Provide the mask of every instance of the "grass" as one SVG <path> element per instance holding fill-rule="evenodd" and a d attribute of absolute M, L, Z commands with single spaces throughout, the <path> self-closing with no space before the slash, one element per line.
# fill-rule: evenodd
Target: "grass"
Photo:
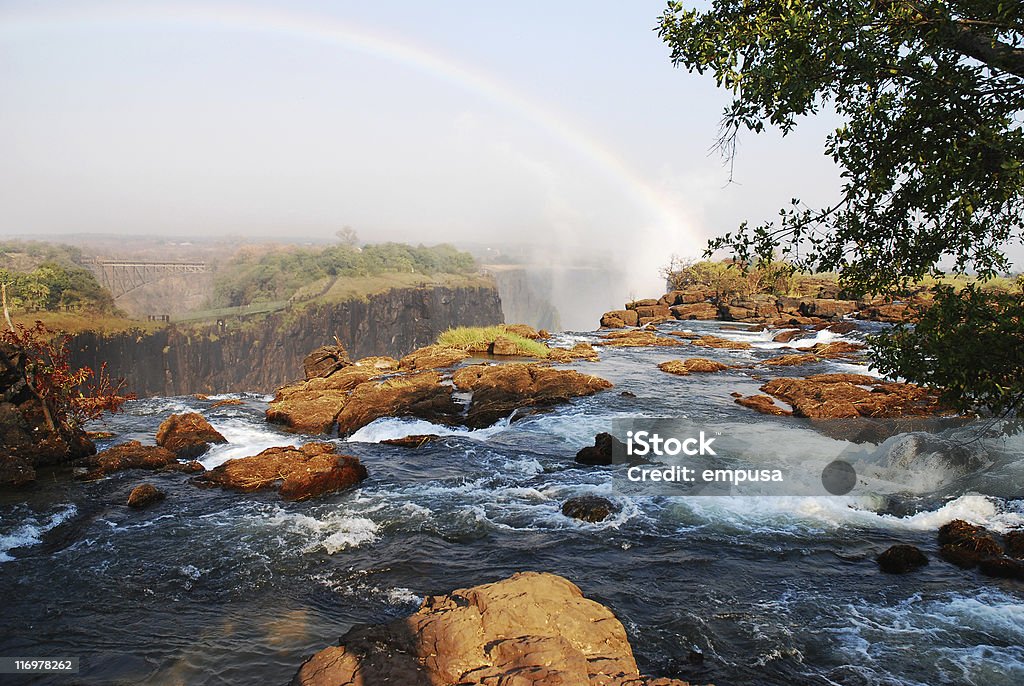
<path fill-rule="evenodd" d="M 311 302 L 335 304 L 355 300 L 364 300 L 369 296 L 397 288 L 407 288 L 437 286 L 488 286 L 493 287 L 494 283 L 490 278 L 474 274 L 441 274 L 427 275 L 419 273 L 391 272 L 368 276 L 348 277 L 338 277 L 330 287 L 321 296 L 313 298 Z"/>
<path fill-rule="evenodd" d="M 106 334 L 137 330 L 149 333 L 165 327 L 167 323 L 139 320 L 107 314 L 80 312 L 36 312 L 14 311 L 10 315 L 13 322 L 29 326 L 40 320 L 50 331 L 60 331 L 72 335 L 89 331 Z"/>
<path fill-rule="evenodd" d="M 550 348 L 544 344 L 507 331 L 506 327 L 502 325 L 485 327 L 461 327 L 447 330 L 438 337 L 437 344 L 444 347 L 467 351 L 486 351 L 491 343 L 498 337 L 504 337 L 512 341 L 521 355 L 540 358 L 547 358 L 550 352 Z"/>

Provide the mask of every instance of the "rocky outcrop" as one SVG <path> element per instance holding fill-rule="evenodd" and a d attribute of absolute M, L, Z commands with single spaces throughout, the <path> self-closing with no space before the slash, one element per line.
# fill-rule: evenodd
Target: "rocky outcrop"
<path fill-rule="evenodd" d="M 64 464 L 95 453 L 95 446 L 83 431 L 68 428 L 55 421 L 52 429 L 47 419 L 46 410 L 51 418 L 57 415 L 52 405 L 47 405 L 44 412 L 43 401 L 32 391 L 26 378 L 24 353 L 10 344 L 0 344 L 0 486 L 20 487 L 35 481 L 38 468 Z"/>
<path fill-rule="evenodd" d="M 304 663 L 292 681 L 292 686 L 319 686 L 397 684 L 404 686 L 433 686 L 452 683 L 462 686 L 532 685 L 537 686 L 686 686 L 681 680 L 651 679 L 640 675 L 623 626 L 609 609 L 584 597 L 580 589 L 564 578 L 526 571 L 499 582 L 454 591 L 446 595 L 428 597 L 415 614 L 380 626 L 359 626 L 348 631 L 337 645 L 323 649 Z"/>
<path fill-rule="evenodd" d="M 684 360 L 672 360 L 658 364 L 658 368 L 662 371 L 676 375 L 685 376 L 691 373 L 712 373 L 722 371 L 730 368 L 729 365 L 705 358 L 691 358 Z"/>
<path fill-rule="evenodd" d="M 341 369 L 352 364 L 347 352 L 342 345 L 325 345 L 314 350 L 303 359 L 303 370 L 306 379 L 326 377 Z"/>
<path fill-rule="evenodd" d="M 572 348 L 551 348 L 547 360 L 551 362 L 560 363 L 565 363 L 577 361 L 582 361 L 595 362 L 599 360 L 599 354 L 595 348 L 588 343 L 580 342 L 575 344 Z"/>
<path fill-rule="evenodd" d="M 610 347 L 644 347 L 653 346 L 672 347 L 686 345 L 685 341 L 664 336 L 660 336 L 649 330 L 631 330 L 622 332 L 616 331 L 604 335 L 596 345 Z"/>
<path fill-rule="evenodd" d="M 127 505 L 132 508 L 141 509 L 149 506 L 166 498 L 166 494 L 153 485 L 148 483 L 144 483 L 134 488 L 130 493 L 127 501 Z"/>
<path fill-rule="evenodd" d="M 761 386 L 760 390 L 792 407 L 793 416 L 817 419 L 844 419 L 861 417 L 880 418 L 891 418 L 938 415 L 947 412 L 935 394 L 924 388 L 910 384 L 883 381 L 871 376 L 852 374 L 820 374 L 802 378 L 780 378 L 771 380 Z M 739 404 L 772 414 L 782 414 L 755 396 L 735 399 Z"/>
<path fill-rule="evenodd" d="M 482 428 L 524 409 L 537 409 L 567 402 L 572 398 L 592 394 L 611 387 L 611 383 L 597 377 L 538 363 L 476 364 L 449 370 L 418 370 L 429 359 L 435 359 L 435 351 L 428 354 L 413 353 L 405 359 L 410 370 L 388 373 L 364 364 L 362 360 L 325 378 L 316 378 L 280 389 L 267 410 L 267 420 L 301 433 L 327 433 L 336 429 L 343 436 L 381 417 L 415 417 L 446 425 Z M 465 401 L 456 397 L 455 392 L 469 396 Z"/>
<path fill-rule="evenodd" d="M 961 520 L 954 520 L 940 527 L 937 539 L 941 547 L 939 553 L 944 560 L 964 569 L 977 568 L 984 575 L 1001 578 L 1024 580 L 1024 564 L 1020 559 L 1019 543 L 1024 532 L 1020 531 L 1009 532 L 1004 538 L 1006 545 L 1005 549 L 988 530 Z"/>
<path fill-rule="evenodd" d="M 618 450 L 621 455 L 626 455 L 626 445 L 607 432 L 602 432 L 595 436 L 594 446 L 585 446 L 576 454 L 575 461 L 580 464 L 589 465 L 612 465 L 614 453 Z"/>
<path fill-rule="evenodd" d="M 89 479 L 99 478 L 107 474 L 128 469 L 140 469 L 155 470 L 178 466 L 177 454 L 163 447 L 146 445 L 134 440 L 113 446 L 92 456 L 85 458 L 81 463 L 90 470 L 83 477 Z"/>
<path fill-rule="evenodd" d="M 202 486 L 214 486 L 244 492 L 251 492 L 276 486 L 284 500 L 297 501 L 312 499 L 348 488 L 367 478 L 367 471 L 356 457 L 337 454 L 335 445 L 327 443 L 311 443 L 299 447 L 276 447 L 265 450 L 255 456 L 232 459 L 196 478 L 196 484 Z"/>
<path fill-rule="evenodd" d="M 173 414 L 160 424 L 156 436 L 156 444 L 173 452 L 178 458 L 191 459 L 200 456 L 209 450 L 212 444 L 222 444 L 228 442 L 200 413 L 187 413 L 183 414 Z"/>
<path fill-rule="evenodd" d="M 229 321 L 226 331 L 215 325 L 182 327 L 176 325 L 153 332 L 138 331 L 106 335 L 89 332 L 77 335 L 70 341 L 72 364 L 97 368 L 106 360 L 112 377 L 130 379 L 132 391 L 142 397 L 184 395 L 195 393 L 267 392 L 304 376 L 303 361 L 312 349 L 337 340 L 353 358 L 377 355 L 403 355 L 416 348 L 433 343 L 441 333 L 456 326 L 484 326 L 502 323 L 501 303 L 494 286 L 445 287 L 429 286 L 420 288 L 400 288 L 341 303 L 317 305 L 272 314 L 259 321 Z"/>

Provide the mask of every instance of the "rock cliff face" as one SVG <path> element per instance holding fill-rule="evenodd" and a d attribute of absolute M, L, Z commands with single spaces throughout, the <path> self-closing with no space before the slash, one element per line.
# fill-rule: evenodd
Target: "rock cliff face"
<path fill-rule="evenodd" d="M 107 335 L 86 332 L 71 340 L 72 364 L 97 367 L 106 360 L 112 377 L 125 377 L 138 397 L 238 391 L 269 392 L 286 383 L 303 377 L 302 361 L 309 351 L 338 339 L 353 356 L 400 355 L 433 342 L 441 332 L 456 326 L 481 326 L 502 323 L 501 302 L 496 289 L 485 287 L 437 287 L 398 289 L 339 304 L 310 306 L 300 311 L 286 311 L 240 326 L 234 323 L 223 333 L 214 326 L 182 329 L 172 326 L 151 334 L 135 332 Z"/>

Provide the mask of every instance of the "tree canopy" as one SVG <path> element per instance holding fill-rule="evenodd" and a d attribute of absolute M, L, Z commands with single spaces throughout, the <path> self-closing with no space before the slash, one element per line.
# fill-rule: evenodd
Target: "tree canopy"
<path fill-rule="evenodd" d="M 839 201 L 830 207 L 808 207 L 796 199 L 776 219 L 753 226 L 746 223 L 710 242 L 709 251 L 726 248 L 744 263 L 772 260 L 777 254 L 806 271 L 838 271 L 846 288 L 859 293 L 892 293 L 926 276 L 949 270 L 988 278 L 1011 269 L 1004 247 L 1022 239 L 1024 200 L 1024 11 L 1019 1 L 982 0 L 713 0 L 705 10 L 687 9 L 679 2 L 670 2 L 656 29 L 671 50 L 671 62 L 692 72 L 709 73 L 734 96 L 724 114 L 720 145 L 732 157 L 740 131 L 760 132 L 769 124 L 788 134 L 803 116 L 831 109 L 842 122 L 826 139 L 824 150 L 841 168 L 842 186 Z M 949 365 L 949 358 L 919 360 L 913 366 L 897 347 L 923 343 L 925 332 L 941 338 L 950 334 L 923 326 L 919 332 L 879 338 L 879 365 L 884 371 L 941 384 L 964 372 Z M 939 289 L 935 306 L 1020 321 L 1019 298 L 978 306 L 983 294 Z M 984 373 L 997 385 L 1018 383 L 1008 367 Z M 986 405 L 984 394 L 964 392 L 957 399 Z M 970 298 L 971 308 L 946 302 Z M 989 409 L 1007 409 L 1004 401 Z M 957 341 L 972 346 L 970 337 Z"/>

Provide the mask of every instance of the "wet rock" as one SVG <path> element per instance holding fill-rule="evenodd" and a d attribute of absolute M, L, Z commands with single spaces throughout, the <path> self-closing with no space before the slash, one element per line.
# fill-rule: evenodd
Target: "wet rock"
<path fill-rule="evenodd" d="M 681 681 L 662 679 L 657 681 L 640 676 L 623 626 L 607 608 L 583 597 L 582 591 L 565 579 L 554 575 L 525 572 L 505 580 L 427 598 L 415 614 L 383 625 L 359 626 L 348 631 L 337 645 L 323 649 L 304 663 L 292 681 L 292 686 L 335 686 L 339 684 L 399 684 L 403 686 L 429 686 L 438 684 L 532 686 L 686 686 Z"/>
<path fill-rule="evenodd" d="M 857 311 L 857 302 L 848 300 L 840 300 L 821 298 L 815 298 L 801 303 L 800 308 L 801 313 L 808 317 L 831 318 L 837 318 Z"/>
<path fill-rule="evenodd" d="M 547 360 L 556 363 L 571 362 L 579 360 L 595 362 L 599 360 L 599 355 L 596 349 L 588 343 L 580 342 L 568 349 L 564 348 L 551 348 Z"/>
<path fill-rule="evenodd" d="M 704 335 L 696 338 L 691 341 L 693 345 L 721 349 L 727 349 L 742 350 L 751 349 L 752 345 L 748 342 L 734 341 L 711 335 Z"/>
<path fill-rule="evenodd" d="M 687 345 L 684 341 L 659 335 L 647 330 L 632 330 L 621 332 L 612 332 L 604 335 L 597 345 L 611 347 L 641 347 L 656 346 L 669 347 Z"/>
<path fill-rule="evenodd" d="M 522 408 L 551 406 L 567 402 L 572 398 L 590 395 L 612 387 L 611 382 L 596 376 L 580 373 L 574 370 L 556 369 L 545 365 L 517 363 L 498 365 L 472 365 L 460 368 L 452 374 L 452 381 L 458 390 L 472 393 L 469 407 L 461 421 L 470 428 L 484 428 Z"/>
<path fill-rule="evenodd" d="M 411 435 L 399 438 L 386 439 L 379 442 L 382 444 L 414 448 L 418 448 L 439 438 L 437 434 L 426 434 L 422 435 Z"/>
<path fill-rule="evenodd" d="M 779 416 L 791 416 L 792 412 L 776 404 L 771 396 L 759 395 L 736 397 L 734 402 L 740 405 L 754 410 L 764 414 Z"/>
<path fill-rule="evenodd" d="M 468 352 L 438 345 L 433 345 L 415 350 L 399 360 L 399 369 L 413 371 L 449 368 L 470 357 Z"/>
<path fill-rule="evenodd" d="M 1024 558 L 1024 530 L 1016 530 L 1007 533 L 1004 537 L 1006 552 L 1009 556 L 1016 558 Z"/>
<path fill-rule="evenodd" d="M 773 342 L 788 343 L 803 336 L 805 332 L 799 329 L 789 330 L 783 331 L 773 337 Z"/>
<path fill-rule="evenodd" d="M 537 340 L 549 337 L 546 331 L 538 331 L 529 325 L 523 324 L 505 324 L 503 326 L 506 332 L 515 335 L 532 340 Z"/>
<path fill-rule="evenodd" d="M 729 365 L 705 358 L 691 358 L 686 360 L 672 360 L 659 364 L 658 368 L 665 372 L 677 375 L 687 375 L 691 373 L 712 373 L 721 371 L 732 368 Z"/>
<path fill-rule="evenodd" d="M 885 382 L 869 376 L 852 374 L 821 374 L 802 378 L 780 378 L 771 380 L 761 386 L 761 391 L 792 406 L 794 416 L 821 419 L 833 419 L 862 417 L 885 418 L 936 415 L 946 411 L 935 395 L 923 388 L 910 384 Z"/>
<path fill-rule="evenodd" d="M 494 340 L 490 345 L 488 352 L 493 355 L 502 356 L 517 356 L 521 355 L 519 348 L 515 341 L 508 337 L 499 335 Z"/>
<path fill-rule="evenodd" d="M 809 352 L 819 357 L 827 359 L 854 359 L 858 358 L 866 347 L 865 345 L 843 341 L 835 341 L 828 343 L 817 343 L 810 348 Z"/>
<path fill-rule="evenodd" d="M 336 417 L 345 405 L 353 390 L 363 383 L 382 376 L 384 372 L 377 370 L 375 366 L 354 364 L 326 378 L 318 378 L 284 387 L 278 390 L 266 413 L 267 422 L 284 425 L 289 430 L 309 434 L 329 433 L 335 425 Z"/>
<path fill-rule="evenodd" d="M 328 345 L 322 346 L 314 350 L 303 359 L 303 368 L 306 379 L 319 378 L 325 378 L 351 364 L 348 353 L 339 343 L 338 345 Z"/>
<path fill-rule="evenodd" d="M 612 514 L 618 512 L 619 508 L 608 499 L 597 496 L 588 495 L 570 498 L 563 504 L 561 511 L 564 516 L 592 523 L 600 522 L 606 519 Z"/>
<path fill-rule="evenodd" d="M 620 441 L 609 433 L 603 432 L 596 435 L 594 445 L 582 448 L 576 455 L 575 460 L 578 464 L 591 465 L 610 465 L 613 461 L 613 456 L 617 450 L 620 455 L 626 456 L 626 446 Z"/>
<path fill-rule="evenodd" d="M 928 559 L 921 550 L 911 545 L 899 544 L 892 546 L 878 556 L 877 561 L 882 572 L 894 574 L 902 574 L 912 571 L 928 564 Z"/>
<path fill-rule="evenodd" d="M 671 318 L 672 314 L 668 306 L 654 304 L 649 306 L 641 306 L 634 308 L 637 313 L 640 323 L 645 319 L 666 319 Z"/>
<path fill-rule="evenodd" d="M 826 328 L 834 333 L 842 335 L 845 334 L 850 333 L 857 330 L 857 326 L 855 323 L 848 321 L 840 321 L 828 325 Z"/>
<path fill-rule="evenodd" d="M 226 443 L 228 441 L 199 413 L 187 413 L 185 414 L 173 414 L 161 423 L 156 435 L 156 441 L 158 445 L 172 451 L 180 458 L 193 458 L 201 455 L 208 451 L 212 444 Z"/>
<path fill-rule="evenodd" d="M 978 569 L 982 574 L 992 577 L 1020 580 L 1024 580 L 1024 564 L 1019 560 L 1013 559 L 1006 557 L 992 557 L 994 558 L 978 559 Z"/>
<path fill-rule="evenodd" d="M 244 405 L 244 401 L 240 399 L 225 399 L 213 403 L 210 407 L 210 409 L 216 409 L 221 407 L 232 406 L 237 406 Z"/>
<path fill-rule="evenodd" d="M 163 469 L 177 464 L 177 455 L 164 447 L 144 445 L 137 441 L 129 441 L 111 447 L 83 460 L 83 464 L 89 469 L 84 478 L 91 479 L 98 478 L 113 472 L 129 469 Z"/>
<path fill-rule="evenodd" d="M 790 354 L 771 358 L 763 361 L 761 364 L 768 366 L 796 366 L 813 363 L 819 361 L 818 357 L 812 354 Z"/>
<path fill-rule="evenodd" d="M 678 320 L 714 320 L 718 318 L 718 307 L 713 304 L 705 302 L 698 302 L 689 304 L 681 304 L 670 307 L 670 312 L 673 317 Z"/>
<path fill-rule="evenodd" d="M 149 483 L 145 483 L 135 487 L 130 493 L 127 501 L 127 505 L 134 508 L 141 509 L 160 501 L 166 497 L 165 493 Z"/>
<path fill-rule="evenodd" d="M 980 533 L 971 536 L 965 537 L 944 545 L 940 549 L 940 556 L 947 561 L 962 568 L 973 568 L 982 560 L 990 558 L 1001 557 L 1004 551 L 990 535 Z"/>
<path fill-rule="evenodd" d="M 353 486 L 369 476 L 365 468 L 356 457 L 337 454 L 335 445 L 327 443 L 310 443 L 299 447 L 276 447 L 267 449 L 254 456 L 230 460 L 196 478 L 195 483 L 201 486 L 215 486 L 227 489 L 248 492 L 278 486 L 281 497 L 286 500 L 299 501 L 315 498 Z"/>
<path fill-rule="evenodd" d="M 336 419 L 339 434 L 346 435 L 379 418 L 412 416 L 443 423 L 451 423 L 460 410 L 452 396 L 452 388 L 441 384 L 442 378 L 439 373 L 431 371 L 391 377 L 381 380 L 369 380 L 356 386 L 344 400 Z"/>

